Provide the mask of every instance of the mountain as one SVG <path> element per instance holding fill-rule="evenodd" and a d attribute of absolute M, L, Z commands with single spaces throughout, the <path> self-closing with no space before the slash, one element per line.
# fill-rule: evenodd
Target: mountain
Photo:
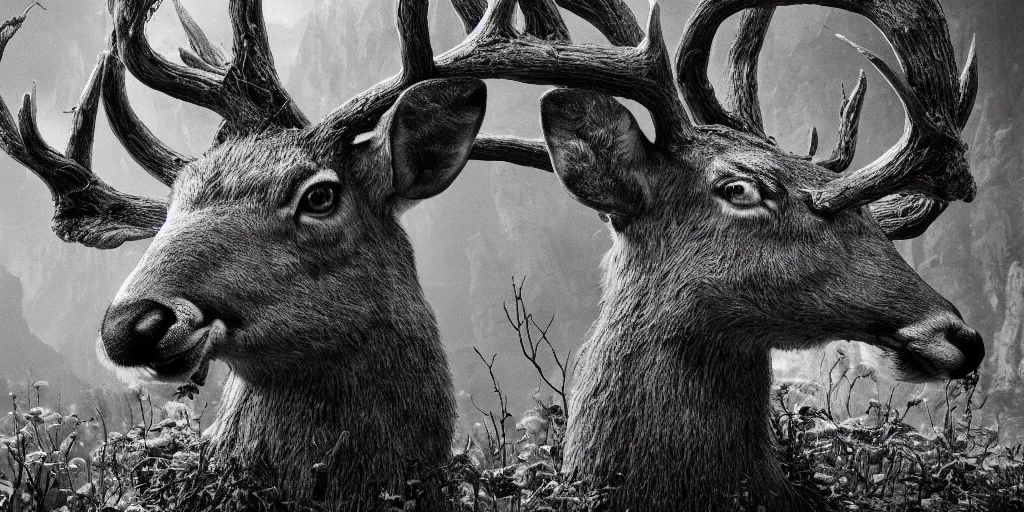
<path fill-rule="evenodd" d="M 21 281 L 0 265 L 0 391 L 9 392 L 19 392 L 25 389 L 27 385 L 40 381 L 49 381 L 51 392 L 72 396 L 90 386 L 76 376 L 69 366 L 67 360 L 54 349 L 45 343 L 31 331 L 23 315 L 23 303 L 24 295 Z"/>

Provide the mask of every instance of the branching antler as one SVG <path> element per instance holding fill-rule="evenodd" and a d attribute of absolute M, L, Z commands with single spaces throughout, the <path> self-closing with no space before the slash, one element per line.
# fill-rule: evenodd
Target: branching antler
<path fill-rule="evenodd" d="M 875 202 L 872 211 L 893 239 L 924 231 L 951 200 L 972 200 L 976 189 L 965 158 L 966 146 L 958 137 L 972 109 L 977 85 L 976 61 L 973 49 L 962 77 L 957 81 L 956 65 L 946 23 L 937 0 L 704 0 L 690 19 L 677 55 L 679 84 L 688 107 L 698 123 L 717 124 L 763 136 L 759 129 L 759 115 L 752 111 L 756 103 L 756 78 L 751 78 L 756 60 L 749 57 L 764 39 L 763 25 L 755 22 L 770 7 L 809 3 L 838 8 L 865 16 L 882 31 L 898 55 L 903 68 L 900 74 L 871 52 L 852 43 L 880 71 L 901 98 L 907 113 L 907 127 L 901 141 L 876 161 L 860 169 L 842 173 L 824 188 L 811 192 L 812 207 L 825 215 Z M 734 13 L 756 7 L 755 14 L 747 14 L 732 56 L 734 63 L 733 85 L 737 99 L 737 112 L 729 112 L 720 105 L 706 76 L 711 46 L 717 27 Z M 842 123 L 836 150 L 821 165 L 836 171 L 844 170 L 852 159 L 865 84 L 863 76 L 842 109 Z"/>
<path fill-rule="evenodd" d="M 229 9 L 234 36 L 234 57 L 228 63 L 179 3 L 175 3 L 194 52 L 194 59 L 188 50 L 182 50 L 184 66 L 171 62 L 153 50 L 145 35 L 145 26 L 160 0 L 117 0 L 114 12 L 117 53 L 131 73 L 147 86 L 177 99 L 212 110 L 225 119 L 225 134 L 222 139 L 232 134 L 261 129 L 269 125 L 285 128 L 301 128 L 310 124 L 282 86 L 276 72 L 270 50 L 260 0 L 231 0 Z"/>
<path fill-rule="evenodd" d="M 225 118 L 216 142 L 263 130 L 303 129 L 303 139 L 315 149 L 334 152 L 373 127 L 406 88 L 425 79 L 464 77 L 507 79 L 536 84 L 585 88 L 637 101 L 652 113 L 657 143 L 662 148 L 683 147 L 696 139 L 696 124 L 720 124 L 766 139 L 757 94 L 757 63 L 774 7 L 805 3 L 826 5 L 861 14 L 880 27 L 901 59 L 903 74 L 891 69 L 871 52 L 857 46 L 897 90 L 907 110 L 907 130 L 898 145 L 865 168 L 845 172 L 853 157 L 866 84 L 863 73 L 841 110 L 842 121 L 835 150 L 818 164 L 839 173 L 827 186 L 811 192 L 812 206 L 824 215 L 867 204 L 892 238 L 921 232 L 953 199 L 971 200 L 975 191 L 958 134 L 969 117 L 977 89 L 977 67 L 973 47 L 965 72 L 957 79 L 948 31 L 937 0 L 703 0 L 690 20 L 677 55 L 678 77 L 674 76 L 661 30 L 659 4 L 653 0 L 645 34 L 624 0 L 451 0 L 469 33 L 464 43 L 434 58 L 427 26 L 427 0 L 399 0 L 397 17 L 402 44 L 402 70 L 345 103 L 312 127 L 281 85 L 275 70 L 259 0 L 230 0 L 235 55 L 229 59 L 207 37 L 178 0 L 173 1 L 191 46 L 179 52 L 185 65 L 172 63 L 151 49 L 144 28 L 160 0 L 114 0 L 112 50 L 96 67 L 103 75 L 102 95 L 113 130 L 137 162 L 167 185 L 190 160 L 159 142 L 132 112 L 124 91 L 124 67 L 147 86 L 184 101 L 210 109 Z M 21 134 L 8 113 L 0 122 L 0 140 L 11 154 L 45 178 L 58 199 L 58 218 L 73 191 L 110 190 L 100 201 L 117 201 L 122 212 L 140 208 L 150 216 L 133 231 L 113 221 L 118 237 L 67 235 L 71 239 L 134 239 L 152 231 L 160 204 L 114 193 L 88 170 L 87 147 L 95 112 L 98 79 L 94 75 L 79 111 L 81 128 L 65 156 L 45 151 L 31 128 L 31 108 L 23 109 Z M 718 102 L 707 76 L 710 49 L 716 29 L 728 16 L 749 8 L 731 53 L 731 113 Z M 551 164 L 542 140 L 481 134 L 470 158 L 506 161 L 551 171 Z M 573 44 L 558 7 L 573 12 L 597 28 L 613 46 Z M 0 52 L 24 19 L 24 15 L 8 22 L 0 33 Z M 525 20 L 522 31 L 514 23 L 517 5 Z M 814 131 L 810 152 L 812 158 L 817 148 Z M 93 231 L 107 232 L 94 222 Z M 62 233 L 82 233 L 65 227 Z"/>
<path fill-rule="evenodd" d="M 669 145 L 685 140 L 690 126 L 672 81 L 671 66 L 660 28 L 660 10 L 657 3 L 653 4 L 646 37 L 635 47 L 611 47 L 592 45 L 573 45 L 561 39 L 568 35 L 562 28 L 564 24 L 552 0 L 533 0 L 519 4 L 528 22 L 528 33 L 521 33 L 513 24 L 516 0 L 493 0 L 474 25 L 481 4 L 473 0 L 452 1 L 467 27 L 473 27 L 467 39 L 460 45 L 434 59 L 432 78 L 470 77 L 507 79 L 537 84 L 593 88 L 609 94 L 636 100 L 653 112 L 658 144 Z M 404 72 L 354 98 L 334 111 L 310 134 L 318 143 L 327 145 L 327 141 L 342 142 L 370 129 L 410 80 Z M 587 16 L 607 21 L 629 10 L 620 0 L 610 0 L 587 5 Z M 603 23 L 607 36 L 621 42 L 625 36 L 619 25 Z M 485 146 L 493 149 L 497 140 L 493 138 Z M 409 31 L 402 27 L 401 36 L 407 40 Z M 402 0 L 401 6 L 422 1 Z M 523 149 L 522 141 L 509 147 Z M 403 65 L 407 70 L 411 64 L 407 60 Z M 572 4 L 579 9 L 582 2 Z"/>
<path fill-rule="evenodd" d="M 165 205 L 157 201 L 121 193 L 111 188 L 92 172 L 92 147 L 103 72 L 106 55 L 102 55 L 94 70 L 74 112 L 71 135 L 64 154 L 58 153 L 45 142 L 37 128 L 35 91 L 25 96 L 16 123 L 5 103 L 0 99 L 0 147 L 17 161 L 37 174 L 50 190 L 55 206 L 52 229 L 65 241 L 78 242 L 91 247 L 110 248 L 119 246 L 126 241 L 152 237 L 162 224 L 166 213 Z M 24 14 L 0 24 L 0 60 L 7 44 L 26 20 Z"/>

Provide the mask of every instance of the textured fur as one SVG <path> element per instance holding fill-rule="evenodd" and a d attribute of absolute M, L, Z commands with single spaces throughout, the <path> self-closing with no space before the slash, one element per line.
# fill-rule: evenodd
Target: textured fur
<path fill-rule="evenodd" d="M 830 180 L 826 171 L 756 139 L 721 127 L 705 127 L 687 146 L 661 150 L 646 142 L 627 110 L 612 99 L 594 93 L 564 90 L 550 93 L 543 102 L 544 127 L 556 171 L 569 192 L 590 206 L 608 204 L 614 245 L 604 259 L 602 311 L 583 346 L 571 402 L 565 457 L 566 468 L 576 476 L 620 486 L 613 498 L 613 510 L 729 510 L 742 503 L 765 506 L 769 510 L 807 510 L 813 506 L 790 487 L 778 465 L 769 428 L 770 350 L 804 348 L 836 339 L 859 339 L 891 350 L 911 377 L 944 378 L 965 361 L 925 361 L 917 346 L 897 333 L 911 324 L 933 333 L 964 327 L 957 311 L 908 267 L 868 213 L 855 210 L 824 219 L 808 210 L 805 191 Z M 736 176 L 757 182 L 770 209 L 737 210 L 715 192 L 720 183 Z M 931 345 L 952 346 L 937 337 Z"/>
<path fill-rule="evenodd" d="M 320 501 L 333 510 L 376 509 L 380 493 L 402 494 L 407 478 L 423 478 L 449 458 L 456 409 L 450 375 L 435 319 L 418 282 L 412 247 L 397 217 L 411 204 L 409 189 L 417 200 L 442 192 L 463 168 L 484 114 L 485 95 L 481 81 L 430 81 L 407 91 L 368 141 L 332 151 L 310 147 L 302 131 L 274 131 L 224 143 L 184 170 L 174 185 L 167 221 L 111 307 L 105 327 L 124 305 L 147 300 L 164 304 L 179 298 L 197 306 L 206 322 L 223 321 L 226 335 L 206 344 L 207 356 L 225 360 L 231 369 L 218 419 L 206 433 L 219 454 L 238 458 L 254 468 L 267 468 L 278 478 L 287 499 Z M 321 178 L 337 183 L 338 209 L 321 219 L 298 215 L 296 209 L 306 185 Z M 101 351 L 108 354 L 133 341 L 115 332 L 102 340 Z M 438 122 L 408 126 L 421 106 L 430 105 Z M 431 510 L 439 506 L 429 488 L 426 506 Z M 401 134 L 391 127 L 403 122 Z"/>

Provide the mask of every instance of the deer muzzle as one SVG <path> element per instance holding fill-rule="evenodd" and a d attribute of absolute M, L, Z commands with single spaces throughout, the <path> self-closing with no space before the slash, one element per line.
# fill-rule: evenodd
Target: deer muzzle
<path fill-rule="evenodd" d="M 150 371 L 143 373 L 163 381 L 183 381 L 189 379 L 202 381 L 214 347 L 225 337 L 227 332 L 225 324 L 220 320 L 207 321 L 199 307 L 188 300 L 177 298 L 166 301 L 159 301 L 151 299 L 133 299 L 117 301 L 109 307 L 104 319 L 98 348 L 101 355 L 118 367 L 144 368 Z"/>
<path fill-rule="evenodd" d="M 900 329 L 896 336 L 898 343 L 896 369 L 902 373 L 905 380 L 923 380 L 939 378 L 955 379 L 965 377 L 977 369 L 984 358 L 985 350 L 982 338 L 976 331 L 966 325 L 958 315 L 942 314 Z"/>

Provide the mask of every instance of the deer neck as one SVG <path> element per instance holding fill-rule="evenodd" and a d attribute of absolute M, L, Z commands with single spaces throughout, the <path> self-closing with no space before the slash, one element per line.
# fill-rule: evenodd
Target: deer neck
<path fill-rule="evenodd" d="M 316 354 L 294 362 L 295 369 L 261 372 L 246 368 L 233 368 L 227 381 L 218 418 L 206 433 L 220 455 L 238 457 L 243 463 L 268 467 L 287 487 L 290 499 L 311 500 L 329 504 L 333 510 L 341 506 L 372 509 L 383 488 L 400 495 L 407 478 L 422 478 L 426 471 L 444 464 L 449 457 L 456 411 L 447 361 L 432 311 L 427 304 L 415 276 L 411 279 L 392 279 L 368 289 L 394 297 L 402 297 L 402 311 L 391 311 L 391 301 L 372 313 L 372 322 L 359 329 L 340 328 L 332 334 L 340 344 L 365 347 L 392 347 L 384 352 L 374 351 L 336 358 L 329 354 Z M 388 290 L 395 283 L 412 283 L 399 290 Z M 369 299 L 366 304 L 380 303 Z"/>
<path fill-rule="evenodd" d="M 728 497 L 746 491 L 771 510 L 779 508 L 792 510 L 792 504 L 778 505 L 793 498 L 778 463 L 769 421 L 769 394 L 772 377 L 770 352 L 767 340 L 752 339 L 757 331 L 738 333 L 714 324 L 720 316 L 700 305 L 688 281 L 667 283 L 656 276 L 678 274 L 678 265 L 671 274 L 648 260 L 632 261 L 619 253 L 608 256 L 602 311 L 581 351 L 580 366 L 575 377 L 566 442 L 566 469 L 595 483 L 608 482 L 619 486 L 615 510 L 681 510 L 731 509 L 744 502 Z"/>

